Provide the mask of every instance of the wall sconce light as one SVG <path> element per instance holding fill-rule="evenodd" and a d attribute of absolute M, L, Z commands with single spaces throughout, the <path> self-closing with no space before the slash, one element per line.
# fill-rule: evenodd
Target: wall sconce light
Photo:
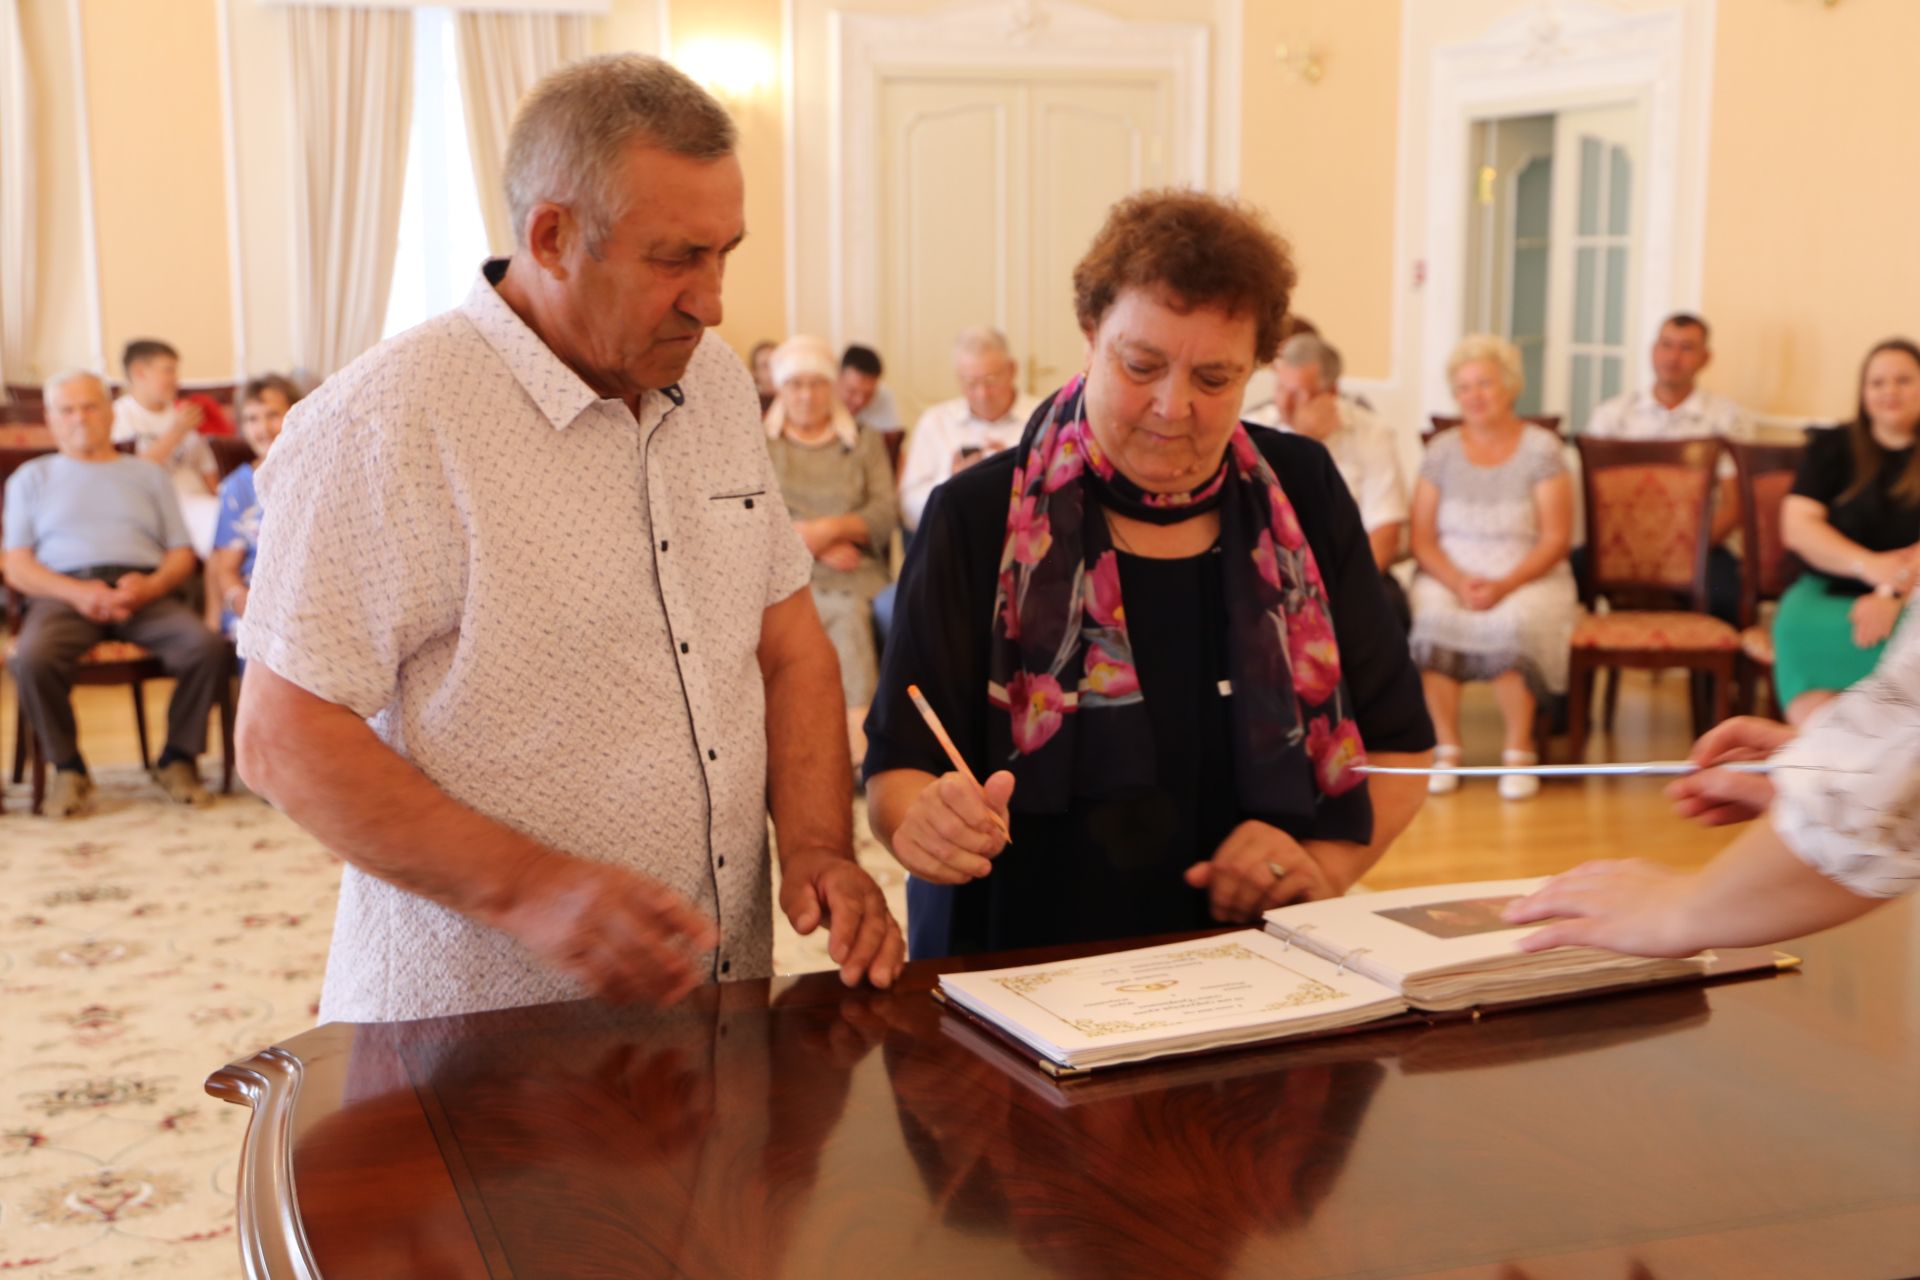
<path fill-rule="evenodd" d="M 686 73 L 730 107 L 737 107 L 770 91 L 778 79 L 773 51 L 757 41 L 733 38 L 700 38 L 675 48 L 673 60 Z"/>
<path fill-rule="evenodd" d="M 1280 66 L 1293 74 L 1306 84 L 1315 85 L 1324 78 L 1325 68 L 1320 52 L 1308 42 L 1282 43 L 1275 47 L 1275 60 Z"/>

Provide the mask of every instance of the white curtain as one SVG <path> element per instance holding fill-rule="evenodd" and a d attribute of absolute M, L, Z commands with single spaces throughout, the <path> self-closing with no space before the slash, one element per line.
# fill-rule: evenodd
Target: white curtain
<path fill-rule="evenodd" d="M 589 22 L 583 15 L 461 12 L 457 16 L 458 57 L 463 101 L 475 177 L 490 250 L 497 256 L 511 254 L 514 244 L 502 175 L 509 128 L 519 103 L 538 80 L 550 72 L 588 54 Z"/>
<path fill-rule="evenodd" d="M 292 8 L 288 11 L 297 149 L 294 168 L 295 265 L 295 354 L 304 374 L 317 380 L 335 372 L 379 340 L 389 299 L 398 239 L 411 119 L 413 14 L 403 9 Z"/>
<path fill-rule="evenodd" d="M 37 246 L 35 232 L 37 186 L 30 82 L 18 0 L 0 0 L 0 402 L 5 402 L 4 381 L 10 376 L 19 380 L 32 368 L 35 338 Z"/>

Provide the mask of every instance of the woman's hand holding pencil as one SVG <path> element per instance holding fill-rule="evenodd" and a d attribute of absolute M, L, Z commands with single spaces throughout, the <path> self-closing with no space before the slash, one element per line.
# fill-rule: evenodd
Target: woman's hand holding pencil
<path fill-rule="evenodd" d="M 909 694 L 955 769 L 931 781 L 913 800 L 891 839 L 894 855 L 913 874 L 933 883 L 960 884 L 989 874 L 992 859 L 1011 842 L 1007 808 L 1015 784 L 1011 772 L 994 772 L 983 782 L 978 781 L 917 687 L 909 686 Z"/>

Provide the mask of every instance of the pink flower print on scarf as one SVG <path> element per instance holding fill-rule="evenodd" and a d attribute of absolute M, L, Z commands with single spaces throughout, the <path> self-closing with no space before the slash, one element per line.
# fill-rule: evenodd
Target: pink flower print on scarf
<path fill-rule="evenodd" d="M 1047 514 L 1035 497 L 1024 497 L 1016 500 L 1011 511 L 1009 525 L 1012 536 L 1014 561 L 1024 565 L 1038 565 L 1042 560 L 1053 543 Z"/>
<path fill-rule="evenodd" d="M 1124 628 L 1125 620 L 1116 552 L 1109 550 L 1101 555 L 1086 576 L 1085 599 L 1086 612 L 1098 626 L 1108 628 Z"/>
<path fill-rule="evenodd" d="M 1039 749 L 1059 731 L 1063 721 L 1065 699 L 1058 681 L 1051 676 L 1023 671 L 1013 676 L 1007 687 L 1014 746 L 1021 754 L 1030 754 Z"/>
<path fill-rule="evenodd" d="M 1137 672 L 1132 663 L 1112 650 L 1105 639 L 1094 639 L 1086 648 L 1084 688 L 1102 700 L 1116 702 L 1138 695 L 1140 687 Z"/>
<path fill-rule="evenodd" d="M 1325 612 L 1314 609 L 1294 611 L 1286 615 L 1287 636 L 1295 693 L 1302 702 L 1317 705 L 1332 698 L 1338 686 L 1340 675 L 1339 653 L 1336 638 L 1330 620 Z"/>
<path fill-rule="evenodd" d="M 1317 785 L 1326 796 L 1338 796 L 1358 785 L 1365 777 L 1353 767 L 1365 763 L 1365 752 L 1357 727 L 1352 719 L 1341 719 L 1330 729 L 1330 717 L 1320 717 L 1313 720 L 1309 727 L 1307 750 L 1315 768 Z"/>

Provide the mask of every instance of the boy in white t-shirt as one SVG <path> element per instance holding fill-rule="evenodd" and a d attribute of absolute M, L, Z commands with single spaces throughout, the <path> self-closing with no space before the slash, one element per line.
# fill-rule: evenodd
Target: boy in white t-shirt
<path fill-rule="evenodd" d="M 122 361 L 129 389 L 114 401 L 111 441 L 116 445 L 131 443 L 136 454 L 165 468 L 176 492 L 196 553 L 203 558 L 209 554 L 218 512 L 217 488 L 219 477 L 217 461 L 202 431 L 206 412 L 201 403 L 206 397 L 180 397 L 177 351 L 168 344 L 155 339 L 139 339 L 126 344 Z"/>

